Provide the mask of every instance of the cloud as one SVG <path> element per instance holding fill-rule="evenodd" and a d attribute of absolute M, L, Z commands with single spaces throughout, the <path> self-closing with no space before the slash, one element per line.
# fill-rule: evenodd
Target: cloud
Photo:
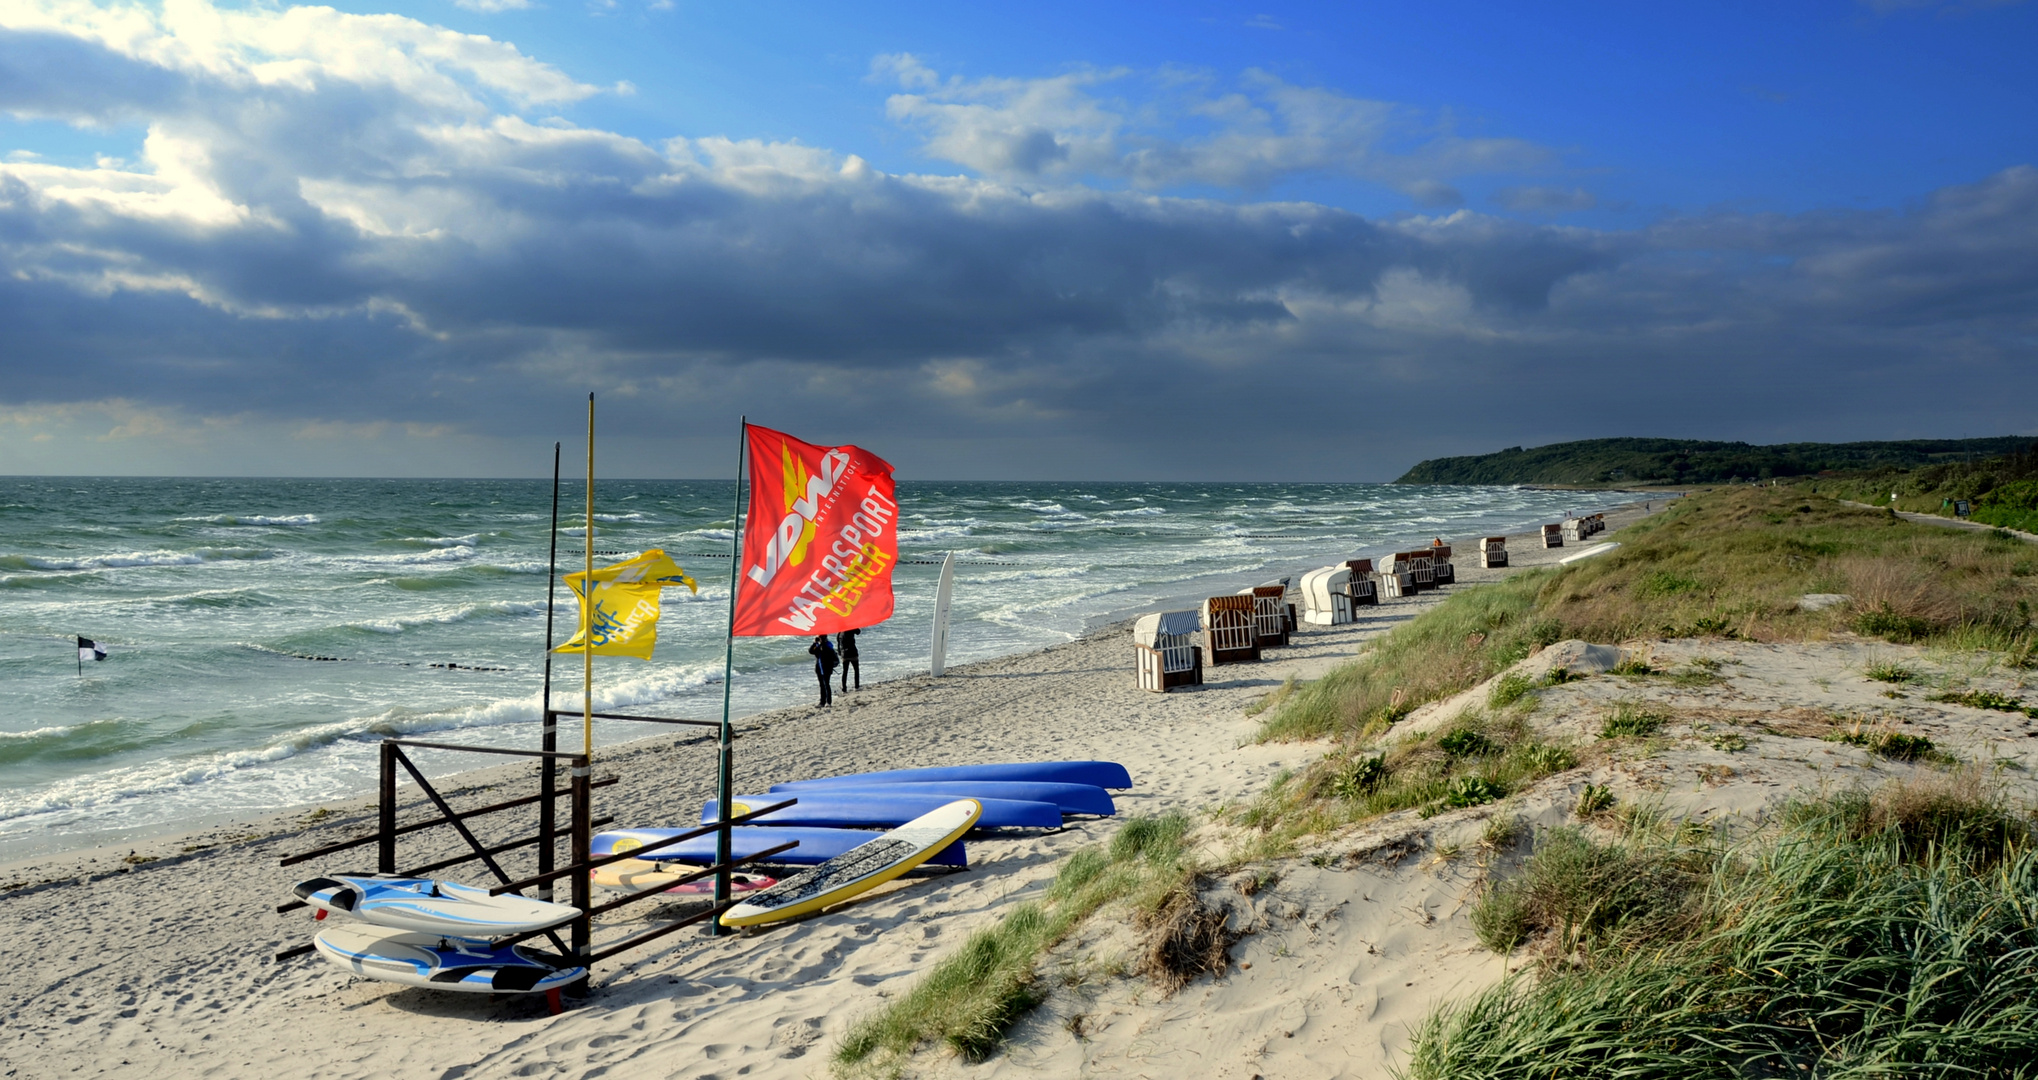
<path fill-rule="evenodd" d="M 466 10 L 482 13 L 497 13 L 510 10 L 525 10 L 536 6 L 531 0 L 453 0 L 455 5 Z"/>
<path fill-rule="evenodd" d="M 1141 77 L 1126 69 L 1080 69 L 1056 76 L 1032 79 L 943 77 L 910 53 L 878 57 L 872 71 L 892 77 L 903 91 L 887 99 L 887 116 L 924 134 L 923 153 L 994 178 L 1020 182 L 1108 179 L 1153 191 L 1197 184 L 1257 192 L 1285 178 L 1313 174 L 1352 176 L 1402 190 L 1426 207 L 1463 202 L 1447 177 L 1541 168 L 1555 158 L 1551 151 L 1520 139 L 1463 137 L 1454 133 L 1448 119 L 1396 104 L 1351 97 L 1331 89 L 1296 86 L 1264 71 L 1247 71 L 1234 89 L 1219 90 L 1206 78 L 1176 71 Z M 1139 107 L 1102 92 L 1133 83 L 1152 86 L 1156 99 Z"/>
<path fill-rule="evenodd" d="M 1564 188 L 1533 186 L 1519 186 L 1497 189 L 1492 196 L 1494 203 L 1508 210 L 1531 213 L 1559 213 L 1594 209 L 1599 204 L 1595 195 L 1581 188 Z"/>
<path fill-rule="evenodd" d="M 503 43 L 390 17 L 307 9 L 232 11 L 176 0 L 161 8 L 47 4 L 0 8 L 0 111 L 145 132 L 133 160 L 70 168 L 30 158 L 0 162 L 0 412 L 0 444 L 21 469 L 80 467 L 35 439 L 103 448 L 115 472 L 144 459 L 188 471 L 520 472 L 527 443 L 571 434 L 589 388 L 623 459 L 653 473 L 721 474 L 729 416 L 882 448 L 913 475 L 1383 478 L 1419 456 L 1583 434 L 1603 415 L 1674 433 L 1845 437 L 2035 427 L 2038 395 L 2038 171 L 2017 167 L 1893 210 L 1669 217 L 1639 230 L 1597 230 L 1498 217 L 1464 208 L 1447 176 L 1522 160 L 1506 143 L 1455 142 L 1439 118 L 1411 126 L 1399 108 L 1252 75 L 1221 95 L 1185 76 L 1180 97 L 1211 125 L 1187 138 L 1107 95 L 1133 73 L 1076 70 L 1054 80 L 960 80 L 898 55 L 876 69 L 917 101 L 894 114 L 969 169 L 901 176 L 834 148 L 697 134 L 651 143 L 569 122 L 558 113 L 598 90 Z M 1448 209 L 1383 220 L 1316 203 L 1254 199 L 1251 186 L 1305 167 L 1367 169 Z M 1518 187 L 1495 201 L 1541 212 L 1578 206 L 1588 192 Z M 1249 402 L 1279 412 L 1281 424 L 1207 422 Z M 1154 454 L 1189 423 L 1200 424 L 1196 454 Z M 1230 186 L 1228 199 L 1184 195 L 1194 184 Z"/>

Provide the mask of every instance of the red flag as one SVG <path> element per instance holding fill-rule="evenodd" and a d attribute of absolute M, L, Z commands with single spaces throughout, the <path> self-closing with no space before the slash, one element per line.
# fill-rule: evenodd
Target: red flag
<path fill-rule="evenodd" d="M 868 626 L 888 619 L 893 612 L 892 571 L 897 559 L 897 513 L 891 464 L 855 446 L 817 447 L 765 427 L 747 427 L 752 496 L 747 521 L 733 632 L 737 636 L 815 635 Z"/>

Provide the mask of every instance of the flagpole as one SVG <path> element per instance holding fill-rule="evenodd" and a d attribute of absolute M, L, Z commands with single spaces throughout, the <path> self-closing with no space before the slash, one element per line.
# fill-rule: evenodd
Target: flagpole
<path fill-rule="evenodd" d="M 548 754 L 557 751 L 557 716 L 552 707 L 552 656 L 557 575 L 557 550 L 562 443 L 555 441 L 555 451 L 548 565 L 547 615 L 541 708 L 541 749 Z M 556 816 L 554 802 L 556 787 L 556 762 L 549 756 L 541 759 L 540 844 L 537 870 L 542 875 L 550 873 L 554 866 Z M 549 881 L 538 888 L 539 899 L 552 900 L 554 887 Z"/>
<path fill-rule="evenodd" d="M 733 793 L 733 736 L 731 722 L 731 698 L 733 670 L 733 630 L 741 563 L 741 533 L 743 522 L 743 494 L 747 457 L 747 414 L 740 419 L 739 450 L 732 526 L 730 592 L 725 650 L 724 690 L 719 747 L 717 864 L 724 867 L 716 873 L 714 900 L 719 905 L 730 901 L 732 884 L 727 866 L 732 854 L 732 835 L 729 823 Z M 718 920 L 711 923 L 711 932 L 718 936 L 726 931 Z"/>
<path fill-rule="evenodd" d="M 593 609 L 594 581 L 593 577 L 594 509 L 594 395 L 591 391 L 588 401 L 587 476 L 585 522 L 585 568 L 580 627 L 583 659 L 583 753 L 591 767 L 592 740 L 592 668 L 593 646 L 591 639 L 591 617 Z"/>

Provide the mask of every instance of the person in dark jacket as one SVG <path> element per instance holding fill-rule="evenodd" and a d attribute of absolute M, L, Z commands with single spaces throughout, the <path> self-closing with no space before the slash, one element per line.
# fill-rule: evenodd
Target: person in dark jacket
<path fill-rule="evenodd" d="M 838 633 L 836 638 L 841 667 L 842 690 L 846 692 L 851 688 L 851 670 L 855 671 L 855 688 L 860 690 L 860 664 L 858 648 L 856 639 L 860 631 L 856 629 L 848 629 Z"/>
<path fill-rule="evenodd" d="M 838 662 L 837 654 L 827 635 L 816 635 L 808 650 L 815 658 L 815 670 L 819 682 L 820 698 L 819 706 L 828 706 L 832 704 L 831 678 Z"/>

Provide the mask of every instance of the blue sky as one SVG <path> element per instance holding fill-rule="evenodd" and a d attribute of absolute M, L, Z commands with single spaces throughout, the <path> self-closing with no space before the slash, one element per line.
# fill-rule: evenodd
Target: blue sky
<path fill-rule="evenodd" d="M 1778 5 L 1028 5 L 1010 8 L 491 1 L 291 6 L 0 0 L 0 471 L 525 475 L 595 390 L 621 472 L 718 476 L 737 413 L 823 441 L 860 441 L 926 478 L 1388 479 L 1418 458 L 1597 435 L 1648 434 L 1769 441 L 2038 433 L 2037 5 L 1891 2 Z M 1209 452 L 1154 454 L 1193 418 L 1238 412 L 1197 439 Z"/>

